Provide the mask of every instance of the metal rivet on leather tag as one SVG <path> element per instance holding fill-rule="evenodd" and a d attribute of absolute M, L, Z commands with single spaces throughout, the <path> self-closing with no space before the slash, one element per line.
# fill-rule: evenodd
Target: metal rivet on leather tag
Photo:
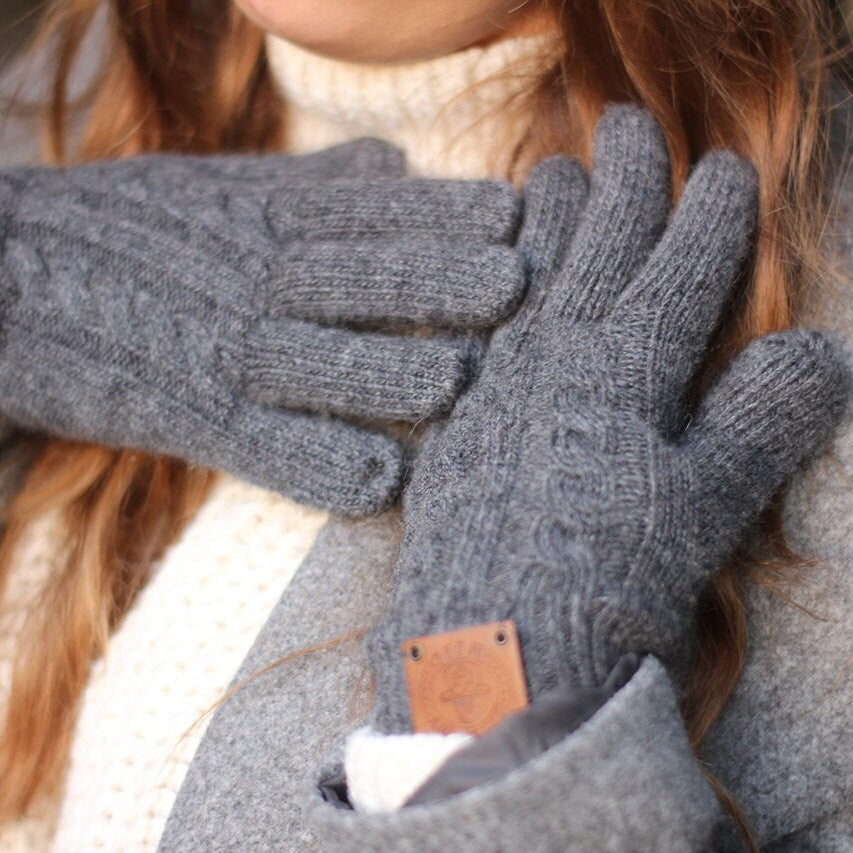
<path fill-rule="evenodd" d="M 415 732 L 464 732 L 479 734 L 491 728 L 510 714 L 527 707 L 528 700 L 519 640 L 515 624 L 507 620 L 431 635 L 408 639 L 403 644 L 404 664 Z"/>

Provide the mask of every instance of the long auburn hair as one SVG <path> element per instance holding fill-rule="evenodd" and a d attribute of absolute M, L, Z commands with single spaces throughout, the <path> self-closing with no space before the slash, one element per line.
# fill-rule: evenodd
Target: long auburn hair
<path fill-rule="evenodd" d="M 560 151 L 590 162 L 595 124 L 608 101 L 644 103 L 664 129 L 670 151 L 675 195 L 682 189 L 691 163 L 708 148 L 729 147 L 755 163 L 760 179 L 760 225 L 753 265 L 708 357 L 708 376 L 754 337 L 791 326 L 806 285 L 821 268 L 820 237 L 825 207 L 822 176 L 829 69 L 843 30 L 827 3 L 814 0 L 546 0 L 563 34 L 561 54 L 525 98 L 532 132 L 516 143 L 517 165 Z M 16 547 L 31 521 L 49 509 L 65 516 L 68 530 L 64 564 L 50 579 L 18 642 L 5 724 L 0 735 L 0 820 L 15 818 L 62 780 L 78 704 L 92 661 L 103 653 L 110 633 L 119 624 L 158 558 L 202 502 L 213 475 L 169 458 L 49 439 L 43 443 L 22 490 L 5 511 L 6 528 L 0 546 L 0 591 L 13 565 Z M 269 75 L 261 33 L 224 0 L 55 0 L 41 39 L 55 52 L 55 77 L 46 116 L 45 159 L 57 163 L 121 157 L 148 151 L 218 152 L 281 149 L 285 140 L 285 108 Z M 745 659 L 746 623 L 742 578 L 768 561 L 790 559 L 778 541 L 778 512 L 767 520 L 764 554 L 741 555 L 720 573 L 703 599 L 699 617 L 699 648 L 683 702 L 688 731 L 697 751 L 731 692 Z M 86 33 L 102 13 L 107 15 L 108 42 L 102 67 L 82 102 L 71 103 L 68 80 Z M 81 105 L 87 109 L 84 133 L 76 139 L 69 129 L 69 116 Z M 711 780 L 729 811 L 738 812 L 723 789 Z"/>

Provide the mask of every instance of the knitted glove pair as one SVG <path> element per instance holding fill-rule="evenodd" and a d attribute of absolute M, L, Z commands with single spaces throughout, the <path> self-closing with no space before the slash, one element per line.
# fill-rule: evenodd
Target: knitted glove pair
<path fill-rule="evenodd" d="M 526 216 L 519 243 L 532 277 L 527 298 L 518 313 L 493 336 L 478 380 L 460 399 L 447 425 L 428 437 L 405 498 L 405 532 L 394 574 L 395 592 L 389 615 L 367 643 L 379 691 L 371 725 L 380 733 L 410 733 L 413 724 L 404 673 L 404 640 L 509 619 L 518 629 L 529 696 L 533 703 L 556 688 L 599 688 L 622 659 L 654 653 L 679 677 L 691 646 L 691 623 L 698 594 L 743 537 L 779 486 L 801 461 L 823 448 L 844 410 L 848 381 L 840 358 L 819 334 L 796 330 L 758 338 L 737 357 L 692 414 L 684 408 L 688 389 L 749 252 L 756 219 L 756 180 L 751 166 L 729 152 L 711 152 L 697 164 L 669 223 L 670 184 L 666 144 L 652 117 L 634 106 L 609 109 L 598 126 L 590 188 L 578 164 L 560 157 L 537 166 L 526 187 Z M 431 698 L 431 713 L 439 731 L 474 730 L 501 700 L 502 684 L 490 678 L 489 648 L 469 649 L 463 666 L 453 659 L 465 644 L 448 641 L 439 653 L 410 662 Z"/>
<path fill-rule="evenodd" d="M 365 514 L 383 508 L 399 493 L 406 456 L 403 447 L 389 436 L 339 419 L 421 420 L 448 409 L 465 383 L 477 348 L 467 330 L 483 328 L 507 315 L 521 297 L 524 281 L 520 259 L 510 245 L 517 232 L 518 199 L 510 186 L 497 182 L 455 182 L 405 178 L 403 156 L 377 140 L 362 140 L 310 156 L 144 157 L 61 170 L 19 169 L 0 174 L 0 411 L 15 424 L 69 437 L 175 455 L 200 464 L 219 467 L 301 501 L 344 514 Z M 428 337 L 369 331 L 426 324 L 458 334 Z"/>

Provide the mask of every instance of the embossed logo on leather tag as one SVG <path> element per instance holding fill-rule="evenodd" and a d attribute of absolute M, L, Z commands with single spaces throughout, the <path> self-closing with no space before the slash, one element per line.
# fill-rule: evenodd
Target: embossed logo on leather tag
<path fill-rule="evenodd" d="M 510 714 L 528 706 L 528 700 L 519 640 L 515 624 L 509 620 L 405 640 L 402 646 L 405 657 L 405 670 L 415 732 L 464 732 L 480 734 L 491 728 Z"/>

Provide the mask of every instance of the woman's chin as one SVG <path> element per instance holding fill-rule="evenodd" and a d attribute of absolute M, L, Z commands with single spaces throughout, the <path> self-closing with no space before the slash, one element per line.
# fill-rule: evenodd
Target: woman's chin
<path fill-rule="evenodd" d="M 240 0 L 234 0 L 236 6 L 260 28 L 319 55 L 348 62 L 379 64 L 403 63 L 449 54 L 473 45 L 493 41 L 525 30 L 530 19 L 500 11 L 507 4 L 491 0 L 421 0 L 407 4 L 404 9 L 390 13 L 387 0 Z"/>

